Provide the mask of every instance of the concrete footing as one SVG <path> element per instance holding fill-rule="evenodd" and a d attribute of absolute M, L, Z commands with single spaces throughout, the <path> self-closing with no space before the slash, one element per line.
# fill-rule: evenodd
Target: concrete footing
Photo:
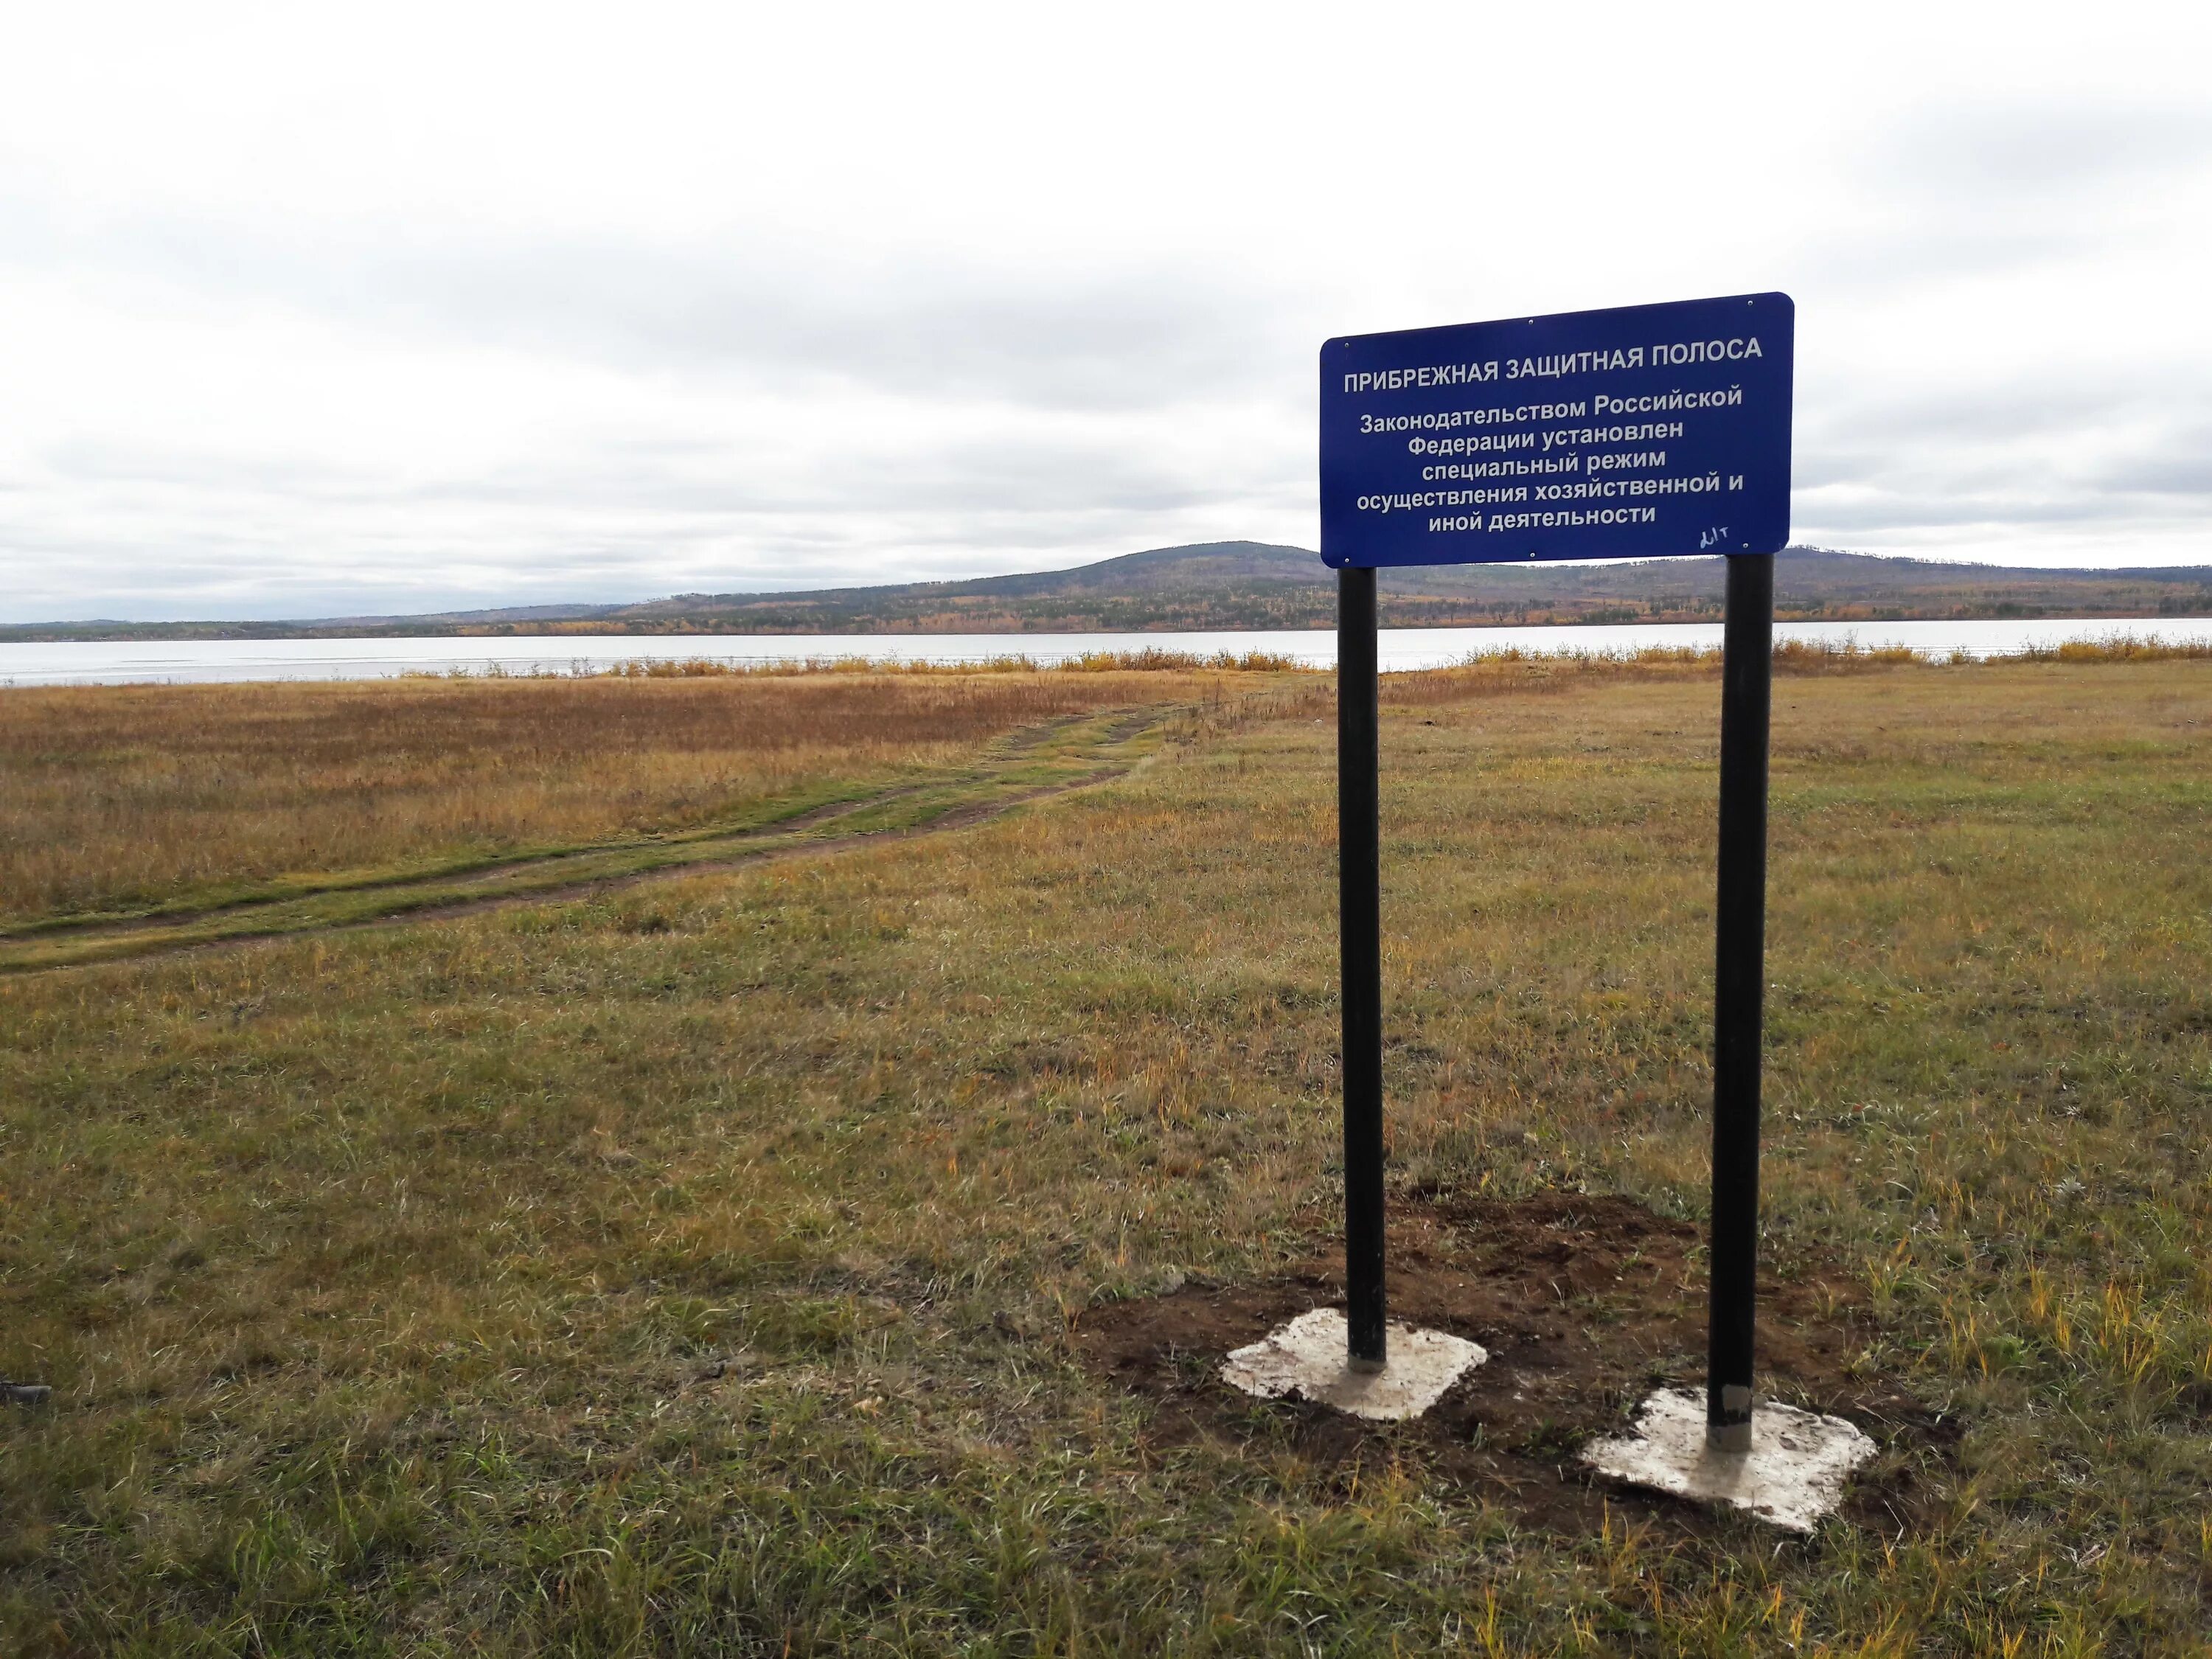
<path fill-rule="evenodd" d="M 1583 1462 L 1607 1478 L 1701 1501 L 1726 1503 L 1787 1530 L 1808 1534 L 1839 1503 L 1848 1475 L 1875 1451 L 1875 1443 L 1849 1421 L 1767 1402 L 1754 1408 L 1749 1451 L 1723 1451 L 1707 1442 L 1705 1400 L 1700 1392 L 1677 1389 L 1657 1392 L 1644 1401 L 1633 1434 L 1589 1442 L 1582 1453 Z"/>
<path fill-rule="evenodd" d="M 1468 1371 L 1485 1363 L 1489 1356 L 1480 1345 L 1443 1333 L 1392 1323 L 1387 1327 L 1389 1363 L 1380 1370 L 1355 1369 L 1347 1361 L 1347 1327 L 1341 1310 L 1319 1308 L 1299 1316 L 1255 1343 L 1229 1353 L 1221 1368 L 1222 1380 L 1244 1392 L 1262 1398 L 1298 1397 L 1373 1420 L 1401 1420 L 1420 1416 Z"/>

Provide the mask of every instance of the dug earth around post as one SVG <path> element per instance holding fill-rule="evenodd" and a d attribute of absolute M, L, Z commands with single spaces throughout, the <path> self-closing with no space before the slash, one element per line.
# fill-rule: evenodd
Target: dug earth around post
<path fill-rule="evenodd" d="M 1341 1259 L 1318 1254 L 1266 1280 L 1240 1285 L 1189 1282 L 1170 1295 L 1107 1304 L 1080 1316 L 1073 1338 L 1084 1363 L 1152 1404 L 1149 1437 L 1161 1448 L 1206 1441 L 1288 1450 L 1351 1481 L 1370 1468 L 1418 1468 L 1425 1480 L 1554 1533 L 1589 1534 L 1613 1511 L 1657 1517 L 1696 1533 L 1757 1523 L 1723 1519 L 1692 1502 L 1595 1480 L 1579 1458 L 1590 1439 L 1626 1431 L 1640 1403 L 1657 1387 L 1700 1387 L 1704 1371 L 1705 1279 L 1699 1229 L 1625 1196 L 1556 1192 L 1511 1200 L 1446 1194 L 1393 1197 L 1389 1224 L 1390 1318 L 1478 1342 L 1489 1354 L 1416 1419 L 1370 1423 L 1312 1401 L 1258 1401 L 1219 1380 L 1223 1359 L 1310 1309 L 1342 1304 Z M 1838 1512 L 1847 1520 L 1890 1534 L 1918 1528 L 1959 1428 L 1863 1363 L 1874 1332 L 1866 1289 L 1833 1264 L 1808 1254 L 1780 1254 L 1762 1279 L 1758 1332 L 1760 1396 L 1849 1419 L 1881 1449 L 1854 1479 Z"/>

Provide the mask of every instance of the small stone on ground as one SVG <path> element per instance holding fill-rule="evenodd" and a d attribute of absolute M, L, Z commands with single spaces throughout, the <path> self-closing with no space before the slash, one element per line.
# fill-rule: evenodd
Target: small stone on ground
<path fill-rule="evenodd" d="M 1489 1355 L 1480 1345 L 1447 1334 L 1393 1323 L 1387 1326 L 1388 1365 L 1378 1370 L 1354 1370 L 1347 1361 L 1347 1323 L 1341 1310 L 1316 1309 L 1294 1317 L 1259 1342 L 1231 1352 L 1220 1369 L 1223 1380 L 1245 1393 L 1262 1398 L 1298 1397 L 1372 1420 L 1401 1420 L 1419 1417 L 1468 1372 L 1485 1363 Z"/>
<path fill-rule="evenodd" d="M 1753 1444 L 1748 1453 L 1717 1451 L 1707 1443 L 1705 1401 L 1700 1392 L 1676 1389 L 1658 1391 L 1644 1401 L 1634 1434 L 1592 1441 L 1583 1449 L 1582 1460 L 1601 1476 L 1702 1501 L 1725 1502 L 1787 1530 L 1808 1534 L 1839 1504 L 1846 1479 L 1877 1449 L 1873 1441 L 1848 1420 L 1767 1402 L 1758 1405 L 1753 1413 Z"/>

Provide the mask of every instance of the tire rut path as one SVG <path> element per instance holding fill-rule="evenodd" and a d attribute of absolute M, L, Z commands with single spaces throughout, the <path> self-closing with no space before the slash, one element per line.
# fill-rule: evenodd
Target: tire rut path
<path fill-rule="evenodd" d="M 653 881 L 720 872 L 969 829 L 1020 806 L 1123 778 L 1158 748 L 1139 740 L 1156 736 L 1182 705 L 1164 704 L 1058 718 L 1005 734 L 987 745 L 975 764 L 933 777 L 898 784 L 757 824 L 527 852 L 481 866 L 392 877 L 137 916 L 56 919 L 0 935 L 0 978 L 148 957 L 220 949 L 279 939 L 441 920 L 514 906 L 571 902 Z M 840 830 L 838 825 L 878 816 L 890 820 Z"/>

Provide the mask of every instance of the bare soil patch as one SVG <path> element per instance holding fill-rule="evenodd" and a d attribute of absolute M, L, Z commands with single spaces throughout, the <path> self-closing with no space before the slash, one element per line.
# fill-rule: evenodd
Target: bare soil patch
<path fill-rule="evenodd" d="M 1317 1257 L 1270 1283 L 1237 1286 L 1190 1284 L 1168 1296 L 1113 1304 L 1085 1314 L 1073 1337 L 1087 1364 L 1158 1406 L 1153 1434 L 1158 1444 L 1249 1440 L 1267 1416 L 1289 1425 L 1300 1454 L 1346 1479 L 1373 1462 L 1413 1463 L 1549 1531 L 1590 1533 L 1607 1507 L 1705 1532 L 1714 1524 L 1700 1508 L 1590 1480 L 1576 1456 L 1582 1442 L 1627 1424 L 1643 1397 L 1660 1384 L 1699 1385 L 1704 1374 L 1705 1283 L 1699 1230 L 1620 1195 L 1553 1193 L 1516 1201 L 1397 1197 L 1389 1220 L 1391 1318 L 1478 1340 L 1491 1357 L 1419 1421 L 1372 1425 L 1308 1402 L 1257 1403 L 1217 1380 L 1221 1357 L 1309 1307 L 1342 1304 L 1341 1261 Z M 1916 1526 L 1954 1429 L 1881 1377 L 1855 1374 L 1850 1363 L 1871 1332 L 1865 1288 L 1830 1263 L 1787 1259 L 1765 1265 L 1758 1324 L 1760 1394 L 1849 1417 L 1883 1446 L 1881 1459 L 1856 1482 L 1845 1513 L 1888 1534 Z"/>

